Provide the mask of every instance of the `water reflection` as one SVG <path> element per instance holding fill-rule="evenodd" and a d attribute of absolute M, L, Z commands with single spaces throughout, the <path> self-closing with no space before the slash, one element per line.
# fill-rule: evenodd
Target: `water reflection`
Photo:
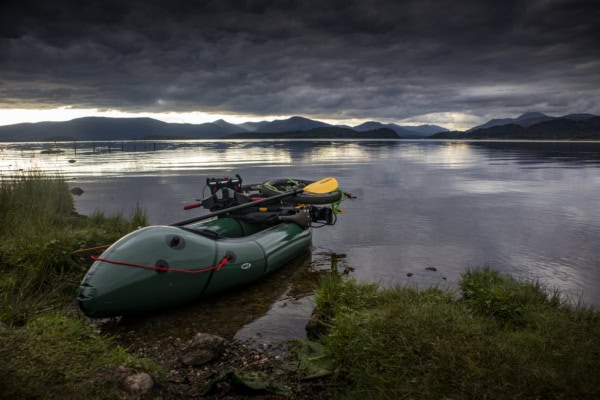
<path fill-rule="evenodd" d="M 273 342 L 283 341 L 289 339 L 298 339 L 306 337 L 306 326 L 314 308 L 314 298 L 313 294 L 322 276 L 332 274 L 347 274 L 351 271 L 344 264 L 345 255 L 333 253 L 326 251 L 316 251 L 313 255 L 309 268 L 299 270 L 293 277 L 285 293 L 276 300 L 264 315 L 241 328 L 235 335 L 235 339 L 242 340 L 254 339 L 258 341 Z"/>
<path fill-rule="evenodd" d="M 429 165 L 439 168 L 447 168 L 458 169 L 472 164 L 478 160 L 477 154 L 468 143 L 462 142 L 448 142 L 441 146 L 433 141 L 426 144 L 419 142 L 400 149 L 397 155 L 406 160 Z"/>
<path fill-rule="evenodd" d="M 568 163 L 572 167 L 585 164 L 596 165 L 600 164 L 600 142 L 568 142 L 538 141 L 534 142 L 528 141 L 519 141 L 515 142 L 503 141 L 473 141 L 468 143 L 472 148 L 481 150 L 493 159 L 514 161 L 521 164 L 552 163 Z"/>
<path fill-rule="evenodd" d="M 48 143 L 1 143 L 0 170 L 6 173 L 23 169 L 38 169 L 53 173 L 58 173 L 66 177 L 89 177 L 135 175 L 177 174 L 195 171 L 220 169 L 226 166 L 233 168 L 244 168 L 255 165 L 266 166 L 274 166 L 300 164 L 310 164 L 315 165 L 342 162 L 346 159 L 348 163 L 366 162 L 372 155 L 355 142 L 309 141 L 292 142 L 234 141 L 219 142 L 205 141 L 157 142 L 139 141 L 135 144 L 82 142 L 75 144 L 70 142 Z M 44 154 L 45 151 L 52 151 L 52 154 Z"/>

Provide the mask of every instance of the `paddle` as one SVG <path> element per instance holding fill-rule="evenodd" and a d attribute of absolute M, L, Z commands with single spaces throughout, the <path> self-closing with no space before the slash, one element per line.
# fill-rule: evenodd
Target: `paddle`
<path fill-rule="evenodd" d="M 305 192 L 318 194 L 322 194 L 332 192 L 338 188 L 338 183 L 336 179 L 332 177 L 328 177 L 312 183 L 304 187 L 277 195 L 259 200 L 246 203 L 197 217 L 170 224 L 170 226 L 182 226 L 221 215 L 241 210 L 247 208 L 253 207 L 283 198 L 293 196 Z"/>

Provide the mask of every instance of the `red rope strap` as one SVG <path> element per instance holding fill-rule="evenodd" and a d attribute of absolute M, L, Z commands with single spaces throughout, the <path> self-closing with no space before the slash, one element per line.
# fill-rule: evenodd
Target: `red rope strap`
<path fill-rule="evenodd" d="M 139 268 L 150 269 L 165 272 L 178 272 L 192 274 L 207 272 L 214 269 L 219 270 L 225 265 L 230 258 L 230 255 L 226 255 L 221 261 L 220 263 L 214 266 L 202 269 L 190 270 L 171 268 L 159 267 L 155 266 L 132 263 L 112 260 L 102 258 L 95 256 L 91 256 L 92 260 L 104 262 L 117 265 L 121 265 Z"/>

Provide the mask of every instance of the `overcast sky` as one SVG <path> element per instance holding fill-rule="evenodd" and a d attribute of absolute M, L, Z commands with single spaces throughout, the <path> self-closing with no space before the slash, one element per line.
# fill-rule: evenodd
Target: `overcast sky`
<path fill-rule="evenodd" d="M 331 122 L 360 122 L 368 120 L 406 124 L 432 123 L 454 129 L 465 129 L 493 118 L 516 117 L 525 111 L 537 111 L 556 116 L 572 113 L 600 114 L 600 6 L 598 1 L 518 0 L 363 0 L 270 0 L 227 1 L 147 0 L 141 1 L 3 0 L 0 12 L 0 119 L 23 119 L 36 113 L 24 110 L 65 108 L 136 113 L 208 113 L 210 121 L 222 117 L 232 122 L 300 116 Z"/>

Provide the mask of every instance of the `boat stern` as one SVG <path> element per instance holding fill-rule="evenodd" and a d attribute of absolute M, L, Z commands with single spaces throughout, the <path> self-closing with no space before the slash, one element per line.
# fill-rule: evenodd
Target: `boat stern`
<path fill-rule="evenodd" d="M 98 257 L 82 280 L 77 295 L 77 301 L 82 312 L 89 317 L 108 317 L 134 313 L 148 312 L 190 300 L 201 295 L 209 281 L 216 256 L 215 243 L 208 238 L 178 228 L 166 226 L 150 226 L 133 232 L 119 240 Z M 193 273 L 203 269 L 207 269 L 205 273 Z"/>

